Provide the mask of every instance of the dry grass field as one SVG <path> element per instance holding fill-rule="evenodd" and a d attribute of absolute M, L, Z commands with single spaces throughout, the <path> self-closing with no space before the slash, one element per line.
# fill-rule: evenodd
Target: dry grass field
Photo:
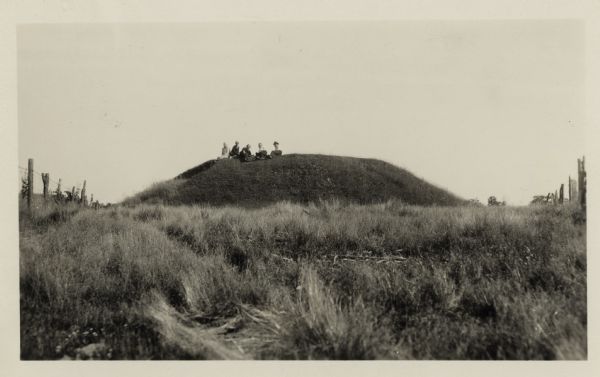
<path fill-rule="evenodd" d="M 235 207 L 185 206 L 176 207 L 142 205 L 95 210 L 51 205 L 20 214 L 21 358 L 26 359 L 377 359 L 585 359 L 587 355 L 586 266 L 586 230 L 579 211 L 571 206 L 491 207 L 420 207 L 389 201 L 382 204 L 355 205 L 330 201 L 304 205 L 281 202 L 255 210 Z"/>

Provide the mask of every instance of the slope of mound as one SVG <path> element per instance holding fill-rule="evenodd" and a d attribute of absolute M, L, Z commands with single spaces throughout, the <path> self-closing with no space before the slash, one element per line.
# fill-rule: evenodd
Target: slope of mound
<path fill-rule="evenodd" d="M 407 204 L 428 205 L 453 205 L 462 204 L 463 200 L 444 190 L 434 186 L 406 171 L 393 165 L 379 160 L 322 155 L 291 154 L 270 160 L 242 163 L 237 160 L 210 160 L 181 174 L 173 180 L 158 184 L 125 201 L 126 204 L 139 202 L 173 204 L 189 204 L 204 203 L 214 205 L 231 204 L 249 206 L 261 205 L 286 200 L 303 203 L 314 202 L 336 198 L 357 203 L 367 203 L 380 202 L 390 199 L 399 199 Z"/>

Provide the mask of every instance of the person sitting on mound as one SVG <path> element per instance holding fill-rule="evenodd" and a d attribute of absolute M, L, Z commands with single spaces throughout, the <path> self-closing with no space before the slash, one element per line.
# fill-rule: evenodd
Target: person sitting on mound
<path fill-rule="evenodd" d="M 275 149 L 272 151 L 271 152 L 271 157 L 273 157 L 282 156 L 282 152 L 283 151 L 279 150 L 279 144 L 276 140 L 273 144 Z"/>
<path fill-rule="evenodd" d="M 258 150 L 256 154 L 256 159 L 262 160 L 266 159 L 271 158 L 268 154 L 268 153 L 261 143 L 259 143 L 258 146 Z"/>
<path fill-rule="evenodd" d="M 250 149 L 251 148 L 249 144 L 245 146 L 240 153 L 239 157 L 241 161 L 246 162 L 252 161 L 255 159 Z"/>
<path fill-rule="evenodd" d="M 224 142 L 223 144 L 221 156 L 218 157 L 218 159 L 227 159 L 229 156 L 229 149 L 226 143 Z"/>
<path fill-rule="evenodd" d="M 235 141 L 235 145 L 234 145 L 229 153 L 229 156 L 232 158 L 239 158 L 240 156 L 239 142 L 237 141 Z"/>

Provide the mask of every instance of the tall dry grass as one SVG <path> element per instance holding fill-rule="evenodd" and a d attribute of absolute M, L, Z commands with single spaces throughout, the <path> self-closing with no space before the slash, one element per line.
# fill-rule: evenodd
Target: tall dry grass
<path fill-rule="evenodd" d="M 511 208 L 405 206 L 398 202 L 361 206 L 332 201 L 306 205 L 284 202 L 254 210 L 231 207 L 197 207 L 133 206 L 94 211 L 74 209 L 64 216 L 52 209 L 21 217 L 21 352 L 24 359 L 49 359 L 77 356 L 82 346 L 101 342 L 106 345 L 96 358 L 163 358 L 369 359 L 380 358 L 459 359 L 581 359 L 587 356 L 586 260 L 585 226 L 576 207 L 558 206 Z M 343 260 L 334 256 L 376 256 L 379 260 Z M 388 262 L 384 258 L 391 255 L 405 259 Z"/>

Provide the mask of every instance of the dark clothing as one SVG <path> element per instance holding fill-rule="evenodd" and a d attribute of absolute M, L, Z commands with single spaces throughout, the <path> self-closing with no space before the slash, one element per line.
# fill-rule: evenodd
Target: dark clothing
<path fill-rule="evenodd" d="M 256 158 L 259 159 L 265 159 L 269 158 L 269 156 L 266 150 L 261 150 L 263 151 L 258 151 L 256 154 Z"/>
<path fill-rule="evenodd" d="M 229 154 L 229 156 L 234 157 L 236 157 L 240 155 L 239 145 L 234 145 L 231 150 Z"/>
<path fill-rule="evenodd" d="M 254 158 L 249 148 L 245 147 L 244 147 L 240 153 L 239 155 L 241 160 L 245 162 L 251 161 L 255 159 Z"/>
<path fill-rule="evenodd" d="M 282 151 L 280 150 L 274 150 L 270 152 L 272 157 L 282 156 Z"/>

